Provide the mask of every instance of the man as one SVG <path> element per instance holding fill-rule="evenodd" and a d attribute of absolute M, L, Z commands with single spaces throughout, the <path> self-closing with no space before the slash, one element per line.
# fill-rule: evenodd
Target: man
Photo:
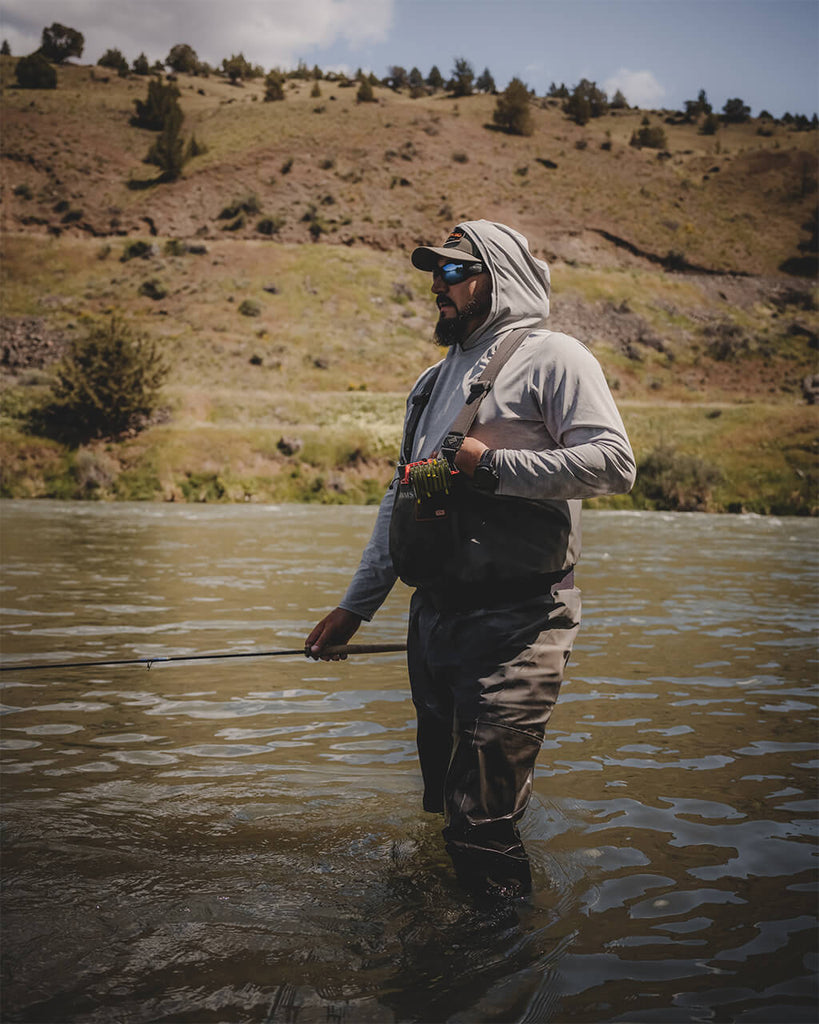
<path fill-rule="evenodd" d="M 403 448 L 403 462 L 445 457 L 457 474 L 446 477 L 457 530 L 444 552 L 441 578 L 422 579 L 411 599 L 408 634 L 408 668 L 417 718 L 417 743 L 424 784 L 423 809 L 445 814 L 444 836 L 459 882 L 472 893 L 504 897 L 526 894 L 531 888 L 530 866 L 517 827 L 530 797 L 535 763 L 580 622 L 580 597 L 572 572 L 580 553 L 580 503 L 587 496 L 628 491 L 634 482 L 635 459 L 597 359 L 576 339 L 546 330 L 550 290 L 549 266 L 531 254 L 526 238 L 507 226 L 480 220 L 461 223 L 440 247 L 419 247 L 411 254 L 414 267 L 430 273 L 439 311 L 435 340 L 449 350 L 442 361 L 422 374 L 410 395 Z M 381 504 L 374 531 L 343 600 L 309 634 L 305 648 L 316 658 L 327 644 L 343 644 L 382 604 L 396 580 L 396 543 L 395 494 L 402 486 L 399 472 Z M 506 338 L 518 343 L 490 386 L 473 387 Z M 451 431 L 466 402 L 479 398 L 476 417 L 462 440 Z M 411 570 L 401 577 L 416 584 Z"/>

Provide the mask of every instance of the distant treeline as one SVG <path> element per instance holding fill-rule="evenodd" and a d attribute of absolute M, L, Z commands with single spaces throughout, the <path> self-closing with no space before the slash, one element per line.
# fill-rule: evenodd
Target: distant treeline
<path fill-rule="evenodd" d="M 173 45 L 164 60 L 151 63 L 143 52 L 130 63 L 118 48 L 107 49 L 96 62 L 123 77 L 175 74 L 225 78 L 234 84 L 265 78 L 265 100 L 284 100 L 286 81 L 314 81 L 314 95 L 319 95 L 319 81 L 333 82 L 343 87 L 358 87 L 358 102 L 375 102 L 374 87 L 407 92 L 414 99 L 444 91 L 456 98 L 479 94 L 500 95 L 488 66 L 478 76 L 466 58 L 456 57 L 447 79 L 435 64 L 425 77 L 417 67 L 390 66 L 382 79 L 359 68 L 353 76 L 337 71 L 323 71 L 317 64 L 310 68 L 301 60 L 295 69 L 272 68 L 267 74 L 261 65 L 249 63 L 241 52 L 225 58 L 217 68 L 201 59 L 190 44 L 180 43 Z M 82 32 L 55 22 L 42 30 L 40 49 L 18 61 L 16 72 L 19 85 L 25 88 L 56 88 L 57 81 L 53 66 L 82 55 L 85 43 Z M 630 109 L 626 97 L 618 88 L 611 98 L 594 82 L 584 78 L 571 88 L 552 82 L 544 100 L 560 104 L 566 115 L 580 125 L 611 111 Z M 713 134 L 721 124 L 743 123 L 751 118 L 751 109 L 739 97 L 728 99 L 719 114 L 715 113 L 702 89 L 696 99 L 686 100 L 681 111 L 666 111 L 666 124 L 698 123 L 701 133 Z M 514 78 L 500 96 L 494 117 L 495 123 L 513 133 L 531 134 L 531 123 L 527 105 L 538 98 L 519 78 Z M 785 113 L 779 120 L 764 109 L 758 114 L 759 120 L 801 131 L 819 128 L 819 116 Z M 1 42 L 0 53 L 10 55 L 8 41 Z"/>

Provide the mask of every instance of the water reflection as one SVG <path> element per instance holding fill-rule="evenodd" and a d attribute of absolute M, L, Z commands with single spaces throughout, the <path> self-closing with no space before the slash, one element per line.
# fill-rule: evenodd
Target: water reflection
<path fill-rule="evenodd" d="M 801 1021 L 815 1018 L 816 934 L 816 529 L 812 522 L 737 517 L 587 514 L 583 571 L 585 623 L 541 758 L 525 834 L 537 890 L 530 902 L 493 912 L 468 904 L 454 886 L 435 817 L 422 814 L 413 722 L 402 655 L 370 656 L 324 666 L 291 658 L 132 668 L 3 673 L 3 1021 Z M 372 523 L 372 509 L 114 506 L 8 503 L 2 509 L 4 663 L 298 647 L 315 619 L 336 601 Z M 402 641 L 407 593 L 399 589 L 362 638 Z"/>

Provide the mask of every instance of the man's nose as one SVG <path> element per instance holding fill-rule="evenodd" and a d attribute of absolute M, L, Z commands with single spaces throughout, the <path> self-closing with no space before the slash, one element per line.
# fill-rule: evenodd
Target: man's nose
<path fill-rule="evenodd" d="M 431 289 L 434 294 L 440 294 L 446 291 L 448 286 L 441 275 L 433 273 L 433 276 Z"/>

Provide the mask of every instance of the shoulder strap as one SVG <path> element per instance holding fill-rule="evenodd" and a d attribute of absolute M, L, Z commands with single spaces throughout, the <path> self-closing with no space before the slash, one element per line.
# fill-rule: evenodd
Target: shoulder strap
<path fill-rule="evenodd" d="M 511 332 L 502 341 L 477 380 L 470 385 L 470 394 L 464 406 L 454 421 L 442 445 L 442 453 L 450 464 L 454 464 L 454 457 L 471 428 L 476 417 L 481 402 L 491 389 L 498 375 L 505 364 L 524 340 L 530 334 L 532 329 L 527 327 Z"/>
<path fill-rule="evenodd" d="M 429 373 L 422 389 L 411 397 L 412 408 L 408 417 L 401 450 L 401 462 L 407 465 L 411 460 L 414 441 L 421 415 L 429 401 L 441 368 L 440 364 Z"/>

